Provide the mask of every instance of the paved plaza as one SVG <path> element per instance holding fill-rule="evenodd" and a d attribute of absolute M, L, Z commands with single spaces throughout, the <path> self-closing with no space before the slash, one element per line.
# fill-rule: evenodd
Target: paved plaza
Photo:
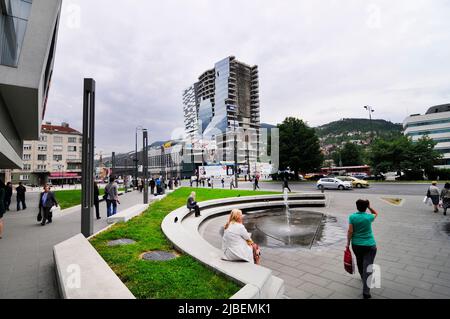
<path fill-rule="evenodd" d="M 372 290 L 373 298 L 450 298 L 450 237 L 444 228 L 450 229 L 450 217 L 433 213 L 431 208 L 422 203 L 423 196 L 397 196 L 350 192 L 327 192 L 327 207 L 307 209 L 336 217 L 341 224 L 342 229 L 346 230 L 348 215 L 355 211 L 355 201 L 359 198 L 369 199 L 374 207 L 380 214 L 373 227 L 378 246 L 376 261 L 381 270 L 381 288 Z M 52 251 L 54 245 L 80 233 L 80 208 L 68 210 L 64 215 L 55 216 L 53 224 L 43 227 L 36 222 L 38 193 L 29 193 L 27 199 L 29 207 L 26 211 L 17 212 L 13 211 L 7 213 L 4 218 L 5 228 L 4 238 L 0 242 L 0 298 L 59 298 L 56 285 Z M 346 240 L 341 238 L 336 243 L 325 247 L 314 247 L 310 250 L 303 248 L 263 248 L 262 265 L 273 270 L 274 274 L 285 280 L 286 298 L 361 298 L 362 283 L 357 274 L 349 275 L 343 270 L 343 254 Z M 134 192 L 121 196 L 121 210 L 142 202 L 142 193 Z M 105 204 L 101 203 L 101 221 L 95 221 L 95 232 L 107 226 Z M 217 231 L 205 237 L 215 246 L 220 246 L 221 238 Z M 404 200 L 400 206 L 395 206 L 382 199 L 386 197 L 399 197 Z M 221 225 L 225 220 L 218 219 L 213 221 Z"/>
<path fill-rule="evenodd" d="M 36 221 L 38 200 L 39 193 L 27 193 L 27 210 L 18 212 L 15 211 L 15 205 L 11 205 L 12 211 L 6 213 L 4 217 L 5 228 L 3 237 L 0 241 L 0 298 L 17 299 L 48 299 L 59 298 L 55 274 L 53 255 L 53 246 L 75 235 L 80 233 L 81 217 L 80 208 L 70 209 L 63 215 L 56 215 L 53 219 L 53 223 L 43 227 Z M 143 201 L 142 194 L 138 192 L 132 192 L 120 197 L 121 204 L 118 208 L 119 212 Z M 94 222 L 94 233 L 107 227 L 106 214 L 106 203 L 100 203 L 100 212 L 102 219 Z M 15 194 L 12 201 L 15 203 Z"/>
<path fill-rule="evenodd" d="M 399 207 L 386 202 L 381 198 L 393 196 L 385 195 L 363 195 L 350 192 L 328 192 L 327 197 L 328 203 L 326 208 L 310 208 L 304 210 L 321 212 L 335 217 L 343 224 L 342 228 L 346 230 L 348 215 L 356 211 L 355 202 L 359 197 L 370 200 L 373 206 L 380 214 L 373 227 L 378 247 L 378 253 L 375 261 L 381 270 L 381 288 L 372 290 L 373 299 L 396 298 L 450 298 L 450 237 L 443 229 L 450 221 L 450 217 L 433 213 L 431 208 L 422 203 L 423 196 L 402 196 L 403 202 Z M 325 298 L 342 299 L 362 297 L 362 282 L 358 275 L 349 275 L 344 271 L 343 258 L 346 240 L 341 239 L 331 246 L 310 249 L 300 248 L 263 248 L 262 256 L 262 265 L 273 270 L 274 274 L 285 280 L 286 294 L 287 298 Z M 204 231 L 204 237 L 219 249 L 222 242 L 216 228 L 226 223 L 226 215 L 210 222 Z"/>

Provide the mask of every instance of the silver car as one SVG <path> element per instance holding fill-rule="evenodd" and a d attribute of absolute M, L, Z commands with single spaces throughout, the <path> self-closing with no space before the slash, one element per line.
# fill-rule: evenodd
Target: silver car
<path fill-rule="evenodd" d="M 352 189 L 352 183 L 348 181 L 343 181 L 337 178 L 321 178 L 317 183 L 317 187 L 319 190 L 328 189 L 337 189 L 341 190 Z"/>

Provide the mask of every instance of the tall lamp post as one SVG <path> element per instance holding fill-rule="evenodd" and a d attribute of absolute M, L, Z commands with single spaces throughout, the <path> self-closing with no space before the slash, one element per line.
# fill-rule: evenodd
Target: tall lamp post
<path fill-rule="evenodd" d="M 372 113 L 376 112 L 375 111 L 372 106 L 364 106 L 364 107 L 369 113 L 370 126 L 371 132 L 371 143 L 373 142 L 374 138 L 374 134 L 372 122 Z"/>
<path fill-rule="evenodd" d="M 137 126 L 135 132 L 135 156 L 134 160 L 135 164 L 135 177 L 134 181 L 133 186 L 137 188 L 138 186 L 138 161 L 139 163 L 138 156 L 137 140 L 138 138 L 138 131 L 143 129 L 143 127 L 141 126 Z"/>
<path fill-rule="evenodd" d="M 144 189 L 144 196 L 143 200 L 144 204 L 148 204 L 148 153 L 148 133 L 147 129 L 143 129 L 143 169 Z"/>
<path fill-rule="evenodd" d="M 235 188 L 238 188 L 238 176 L 237 169 L 238 165 L 237 146 L 237 137 L 236 126 L 237 110 L 236 106 L 233 105 L 232 108 L 234 111 L 234 148 L 233 146 L 234 152 L 234 172 L 235 184 Z"/>

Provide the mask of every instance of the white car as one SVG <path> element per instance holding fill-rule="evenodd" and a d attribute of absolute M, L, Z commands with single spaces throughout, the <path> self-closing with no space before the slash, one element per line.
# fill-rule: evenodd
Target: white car
<path fill-rule="evenodd" d="M 351 182 L 347 181 L 343 181 L 337 178 L 321 178 L 317 183 L 317 187 L 319 190 L 328 189 L 337 189 L 341 190 L 352 189 L 353 187 Z"/>

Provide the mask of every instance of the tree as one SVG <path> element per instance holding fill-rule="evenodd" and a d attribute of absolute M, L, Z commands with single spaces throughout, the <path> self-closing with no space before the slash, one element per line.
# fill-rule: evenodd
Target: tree
<path fill-rule="evenodd" d="M 280 144 L 279 148 L 280 154 L 280 168 L 285 169 L 289 168 L 295 172 L 295 176 L 298 177 L 299 172 L 314 172 L 320 169 L 324 159 L 324 157 L 321 151 L 318 137 L 317 137 L 315 129 L 311 128 L 301 120 L 293 117 L 287 117 L 283 123 L 278 125 L 279 131 L 279 138 Z"/>
<path fill-rule="evenodd" d="M 337 151 L 333 153 L 333 160 L 336 165 L 340 165 L 341 161 L 343 166 L 356 166 L 363 165 L 363 160 L 364 152 L 361 146 L 351 142 L 347 142 L 342 149 Z"/>
<path fill-rule="evenodd" d="M 380 139 L 376 139 L 370 148 L 369 159 L 375 173 L 385 173 L 391 171 L 414 172 L 421 171 L 427 173 L 433 171 L 436 161 L 441 158 L 441 154 L 434 149 L 436 142 L 426 136 L 414 142 L 409 138 L 405 136 L 401 136 L 399 137 L 395 137 L 389 140 Z"/>

